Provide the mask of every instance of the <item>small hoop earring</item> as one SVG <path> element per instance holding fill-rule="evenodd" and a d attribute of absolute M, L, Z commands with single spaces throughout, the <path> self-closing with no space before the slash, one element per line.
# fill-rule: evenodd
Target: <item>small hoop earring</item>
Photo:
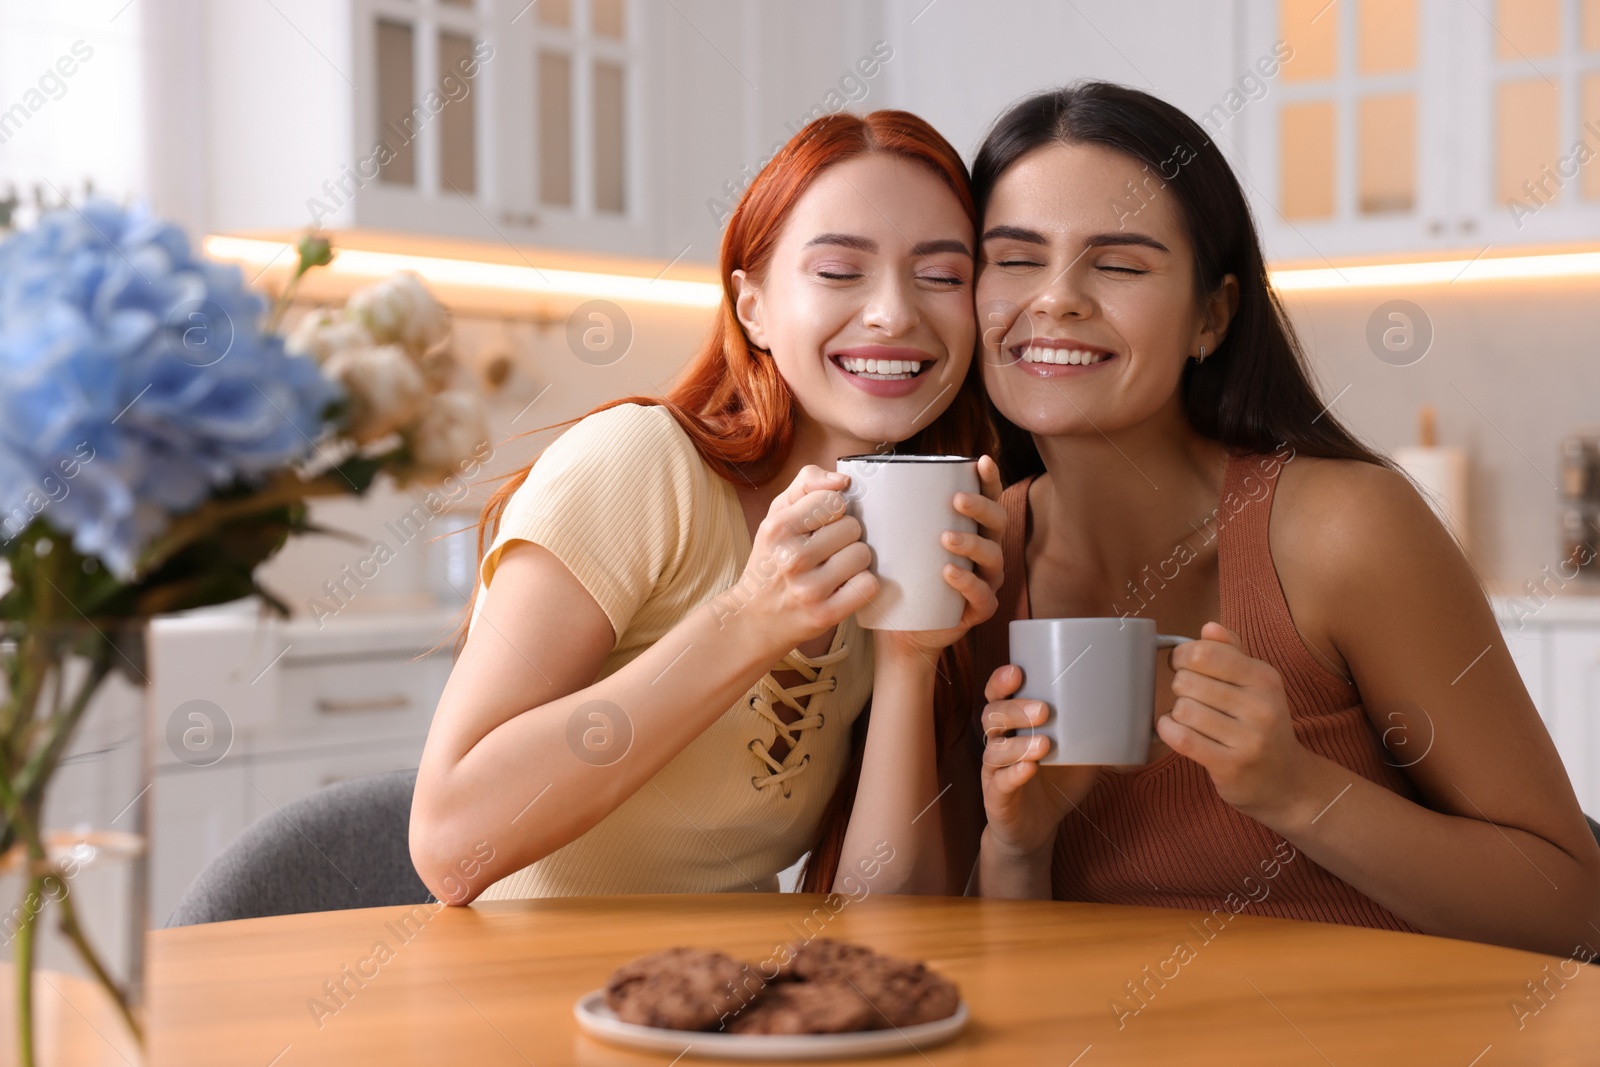
<path fill-rule="evenodd" d="M 1206 357 L 1206 348 L 1202 345 L 1199 349 L 1199 353 L 1195 358 L 1196 364 L 1203 364 L 1204 360 Z"/>

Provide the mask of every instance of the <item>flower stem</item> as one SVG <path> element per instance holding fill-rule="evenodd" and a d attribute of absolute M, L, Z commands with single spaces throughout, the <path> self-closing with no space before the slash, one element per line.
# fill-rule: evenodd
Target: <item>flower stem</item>
<path fill-rule="evenodd" d="M 46 742 L 29 760 L 16 776 L 16 789 L 23 798 L 32 798 L 36 792 L 40 798 L 78 724 L 99 687 L 111 670 L 109 650 L 97 650 L 89 673 L 83 681 L 71 704 L 64 713 L 52 717 L 45 729 Z"/>
<path fill-rule="evenodd" d="M 315 497 L 350 495 L 350 486 L 333 473 L 302 480 L 292 472 L 283 472 L 273 478 L 256 493 L 233 500 L 213 500 L 174 521 L 165 534 L 148 548 L 139 562 L 139 571 L 144 574 L 152 573 L 184 547 L 206 536 L 214 534 L 224 523 Z"/>
<path fill-rule="evenodd" d="M 62 910 L 59 927 L 75 946 L 81 959 L 113 999 L 131 1033 L 139 1044 L 143 1045 L 143 1031 L 132 1011 L 126 991 L 111 977 L 83 934 L 77 918 L 72 895 L 59 871 L 54 871 L 55 876 L 62 881 L 63 892 L 58 902 Z"/>
<path fill-rule="evenodd" d="M 19 1067 L 34 1067 L 33 1010 L 32 1002 L 35 925 L 39 908 L 31 906 L 36 902 L 42 907 L 43 875 L 37 872 L 30 875 L 22 905 L 23 917 L 17 934 L 13 976 L 16 986 L 16 1006 L 19 1058 Z M 29 850 L 31 861 L 32 847 L 30 843 Z"/>

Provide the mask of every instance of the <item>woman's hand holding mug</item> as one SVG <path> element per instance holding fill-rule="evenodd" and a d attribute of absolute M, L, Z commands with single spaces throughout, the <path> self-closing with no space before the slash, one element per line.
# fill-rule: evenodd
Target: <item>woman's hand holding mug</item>
<path fill-rule="evenodd" d="M 1027 859 L 1047 857 L 1062 819 L 1087 797 L 1099 776 L 1100 767 L 1091 765 L 1040 765 L 1039 760 L 1050 752 L 1051 739 L 1045 735 L 1015 736 L 1012 731 L 1042 725 L 1050 714 L 1042 701 L 1010 698 L 1023 683 L 1023 671 L 1011 663 L 996 669 L 985 686 L 986 705 L 982 718 L 985 740 L 982 774 L 982 787 L 988 824 L 984 832 L 985 846 L 1006 858 Z"/>
<path fill-rule="evenodd" d="M 862 527 L 847 511 L 843 492 L 850 480 L 846 475 L 809 464 L 800 470 L 791 485 L 773 500 L 753 539 L 752 551 L 739 582 L 718 597 L 715 608 L 722 624 L 736 617 L 772 643 L 774 660 L 806 641 L 828 631 L 867 603 L 878 590 L 878 581 L 868 570 L 872 554 L 861 539 Z"/>

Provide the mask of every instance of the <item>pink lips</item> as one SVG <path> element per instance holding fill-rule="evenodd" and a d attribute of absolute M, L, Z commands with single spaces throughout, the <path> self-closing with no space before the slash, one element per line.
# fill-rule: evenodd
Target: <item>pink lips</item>
<path fill-rule="evenodd" d="M 915 377 L 898 380 L 880 380 L 866 378 L 846 370 L 841 363 L 841 358 L 914 361 L 928 363 L 932 358 L 926 351 L 907 347 L 876 345 L 863 345 L 832 351 L 828 357 L 828 364 L 853 386 L 870 395 L 889 398 L 903 397 L 915 392 L 932 369 L 927 366 Z"/>

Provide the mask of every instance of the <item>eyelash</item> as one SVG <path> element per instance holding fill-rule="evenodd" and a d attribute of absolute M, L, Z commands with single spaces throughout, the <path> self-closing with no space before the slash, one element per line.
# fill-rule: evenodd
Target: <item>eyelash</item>
<path fill-rule="evenodd" d="M 958 276 L 921 276 L 922 280 L 953 288 L 965 284 L 964 279 Z M 846 274 L 823 271 L 818 271 L 818 276 L 831 281 L 848 281 L 861 278 L 863 274 L 855 273 Z"/>
<path fill-rule="evenodd" d="M 1147 270 L 1126 267 L 1104 266 L 1097 269 L 1104 271 L 1122 273 L 1135 276 L 1147 274 Z M 995 262 L 995 266 L 1006 267 L 1038 267 L 1043 265 L 1032 261 L 1003 260 Z"/>

